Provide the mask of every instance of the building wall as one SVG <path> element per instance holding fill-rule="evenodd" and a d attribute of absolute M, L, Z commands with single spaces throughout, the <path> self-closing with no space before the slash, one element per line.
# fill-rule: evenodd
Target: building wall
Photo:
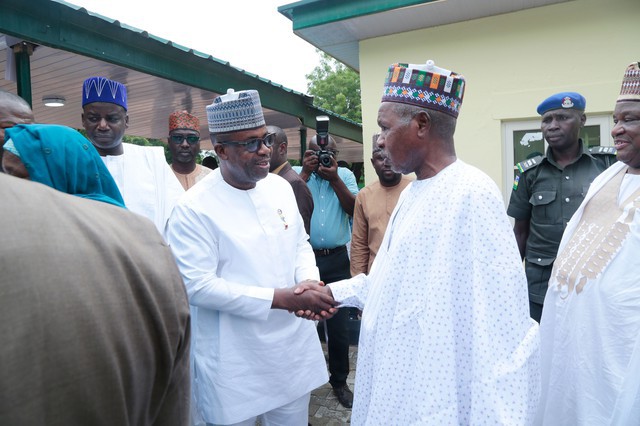
<path fill-rule="evenodd" d="M 640 0 L 576 0 L 565 3 L 549 6 L 362 41 L 360 45 L 360 71 L 362 88 L 364 151 L 366 182 L 371 183 L 376 176 L 368 160 L 371 155 L 370 137 L 379 130 L 376 121 L 384 80 L 389 64 L 396 62 L 422 63 L 431 58 L 437 65 L 463 74 L 468 81 L 455 137 L 458 157 L 486 172 L 500 187 L 507 197 L 510 189 L 505 187 L 506 168 L 502 123 L 515 120 L 538 119 L 536 107 L 546 97 L 559 91 L 577 91 L 587 98 L 587 115 L 612 113 L 624 70 L 630 62 L 640 60 L 640 39 L 637 28 L 640 15 Z"/>

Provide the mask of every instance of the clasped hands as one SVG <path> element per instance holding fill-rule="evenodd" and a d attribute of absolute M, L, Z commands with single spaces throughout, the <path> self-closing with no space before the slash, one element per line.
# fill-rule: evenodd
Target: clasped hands
<path fill-rule="evenodd" d="M 334 299 L 331 290 L 320 281 L 310 280 L 306 280 L 291 288 L 283 288 L 275 290 L 272 308 L 279 309 L 285 309 L 299 317 L 311 320 L 322 320 L 331 318 L 337 311 L 336 307 L 338 304 Z"/>

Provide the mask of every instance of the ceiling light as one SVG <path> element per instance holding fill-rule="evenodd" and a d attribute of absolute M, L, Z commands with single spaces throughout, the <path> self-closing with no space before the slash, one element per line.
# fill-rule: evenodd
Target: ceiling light
<path fill-rule="evenodd" d="M 60 107 L 65 105 L 65 103 L 66 99 L 62 96 L 53 95 L 49 96 L 45 96 L 42 100 L 45 106 L 52 107 Z"/>

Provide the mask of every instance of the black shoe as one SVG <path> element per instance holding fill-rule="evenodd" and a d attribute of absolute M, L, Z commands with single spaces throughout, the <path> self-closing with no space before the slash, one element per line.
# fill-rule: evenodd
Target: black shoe
<path fill-rule="evenodd" d="M 349 388 L 347 384 L 343 384 L 345 385 L 341 385 L 333 387 L 333 392 L 336 397 L 341 405 L 346 408 L 352 408 L 353 400 L 353 392 Z"/>

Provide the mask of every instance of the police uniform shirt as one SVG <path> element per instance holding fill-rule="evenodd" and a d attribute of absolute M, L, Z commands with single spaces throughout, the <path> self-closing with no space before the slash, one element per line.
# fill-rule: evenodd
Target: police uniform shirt
<path fill-rule="evenodd" d="M 544 266 L 551 265 L 554 261 L 562 234 L 569 220 L 582 202 L 593 179 L 615 161 L 615 149 L 611 147 L 595 147 L 588 149 L 580 139 L 580 156 L 572 163 L 563 168 L 556 163 L 549 148 L 544 157 L 540 156 L 519 163 L 507 212 L 509 216 L 519 220 L 530 220 L 530 230 L 526 246 L 525 257 L 527 261 Z"/>

